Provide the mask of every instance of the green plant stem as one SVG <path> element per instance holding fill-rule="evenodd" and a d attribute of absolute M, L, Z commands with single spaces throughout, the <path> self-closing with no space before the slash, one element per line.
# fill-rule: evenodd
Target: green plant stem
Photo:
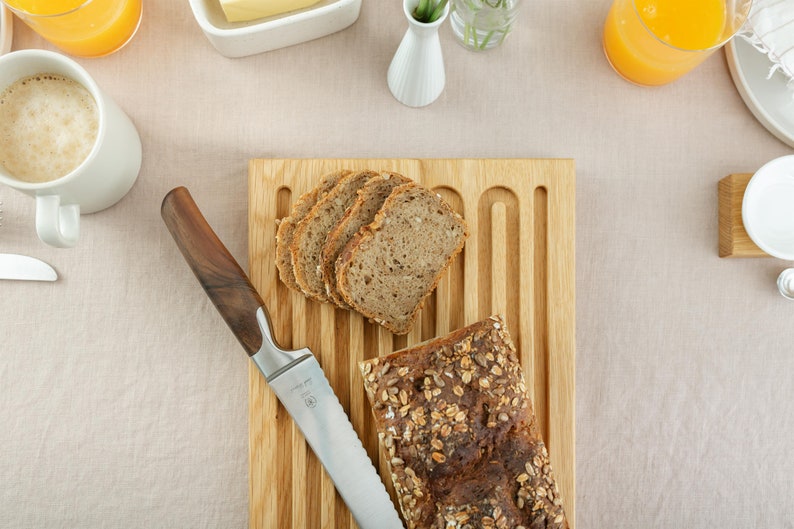
<path fill-rule="evenodd" d="M 473 24 L 467 23 L 464 26 L 463 41 L 474 49 L 483 50 L 487 49 L 488 43 L 497 35 L 499 35 L 499 43 L 501 43 L 506 37 L 511 27 L 508 27 L 503 30 L 490 30 L 485 36 L 481 42 L 479 39 L 479 34 L 476 27 Z"/>
<path fill-rule="evenodd" d="M 429 5 L 429 0 L 420 0 L 418 5 L 414 11 L 414 18 L 420 21 L 424 22 Z"/>
<path fill-rule="evenodd" d="M 483 50 L 487 48 L 487 45 L 490 40 L 493 36 L 495 32 L 495 30 L 490 30 L 492 31 L 489 31 L 480 45 L 479 49 Z"/>
<path fill-rule="evenodd" d="M 420 0 L 419 3 L 413 13 L 413 17 L 418 21 L 424 23 L 432 23 L 439 19 L 445 8 L 449 0 L 441 0 L 437 1 L 433 0 Z"/>
<path fill-rule="evenodd" d="M 428 22 L 434 22 L 439 19 L 445 8 L 449 0 L 441 0 L 435 7 L 435 8 L 430 15 Z"/>

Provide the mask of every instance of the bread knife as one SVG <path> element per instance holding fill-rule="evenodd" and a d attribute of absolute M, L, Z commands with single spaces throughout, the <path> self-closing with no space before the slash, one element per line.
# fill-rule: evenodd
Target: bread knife
<path fill-rule="evenodd" d="M 170 191 L 164 198 L 161 209 L 163 219 L 185 259 L 209 297 L 267 382 L 299 428 L 309 445 L 317 456 L 361 529 L 403 529 L 402 522 L 374 466 L 314 355 L 308 348 L 289 351 L 279 347 L 273 335 L 266 307 L 245 273 L 211 228 L 186 188 L 179 187 Z"/>

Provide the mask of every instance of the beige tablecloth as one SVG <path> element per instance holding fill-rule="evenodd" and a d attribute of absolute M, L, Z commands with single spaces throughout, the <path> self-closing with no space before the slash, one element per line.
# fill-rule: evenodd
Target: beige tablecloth
<path fill-rule="evenodd" d="M 345 31 L 308 43 L 243 59 L 225 59 L 206 41 L 185 0 L 146 1 L 143 23 L 131 45 L 106 59 L 78 59 L 133 119 L 143 140 L 144 161 L 138 182 L 123 201 L 107 211 L 85 217 L 78 247 L 59 251 L 37 241 L 33 225 L 33 200 L 1 187 L 0 251 L 30 254 L 54 264 L 61 278 L 53 284 L 2 281 L 0 294 L 0 527 L 243 528 L 248 524 L 247 359 L 188 270 L 159 216 L 163 194 L 176 185 L 187 185 L 211 223 L 241 263 L 247 263 L 247 160 L 259 157 L 574 157 L 577 169 L 577 398 L 576 405 L 577 527 L 791 527 L 794 516 L 794 383 L 793 305 L 777 293 L 773 279 L 790 263 L 770 258 L 728 260 L 717 257 L 717 180 L 732 172 L 752 172 L 772 158 L 793 153 L 755 120 L 734 88 L 723 53 L 715 54 L 693 73 L 668 87 L 638 89 L 615 75 L 603 57 L 600 38 L 609 1 L 526 0 L 517 29 L 501 49 L 476 55 L 455 44 L 448 23 L 441 29 L 448 83 L 440 99 L 428 108 L 412 109 L 395 102 L 386 85 L 387 66 L 406 28 L 399 1 L 365 1 L 358 21 Z M 14 48 L 53 48 L 17 21 Z"/>

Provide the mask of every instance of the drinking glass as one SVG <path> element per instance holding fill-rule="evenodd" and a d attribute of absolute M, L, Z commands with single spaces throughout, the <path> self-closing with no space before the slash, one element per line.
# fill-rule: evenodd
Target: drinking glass
<path fill-rule="evenodd" d="M 753 0 L 614 0 L 605 23 L 603 35 L 603 47 L 609 63 L 617 73 L 627 80 L 639 85 L 650 86 L 661 85 L 674 81 L 694 68 L 733 37 L 745 22 Z"/>
<path fill-rule="evenodd" d="M 68 54 L 84 57 L 97 57 L 107 55 L 116 51 L 122 47 L 133 37 L 140 23 L 142 12 L 142 0 L 2 0 L 18 17 L 40 35 Z"/>
<path fill-rule="evenodd" d="M 520 0 L 451 0 L 452 7 L 450 17 L 451 26 L 458 42 L 468 49 L 476 51 L 484 51 L 495 47 L 501 44 L 512 30 L 518 13 Z"/>

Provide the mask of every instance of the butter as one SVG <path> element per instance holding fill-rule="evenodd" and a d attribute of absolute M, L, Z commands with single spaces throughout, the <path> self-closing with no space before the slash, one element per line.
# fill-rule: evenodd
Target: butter
<path fill-rule="evenodd" d="M 319 0 L 219 0 L 227 21 L 232 22 L 250 21 L 256 19 L 275 15 L 308 7 L 319 2 Z"/>

